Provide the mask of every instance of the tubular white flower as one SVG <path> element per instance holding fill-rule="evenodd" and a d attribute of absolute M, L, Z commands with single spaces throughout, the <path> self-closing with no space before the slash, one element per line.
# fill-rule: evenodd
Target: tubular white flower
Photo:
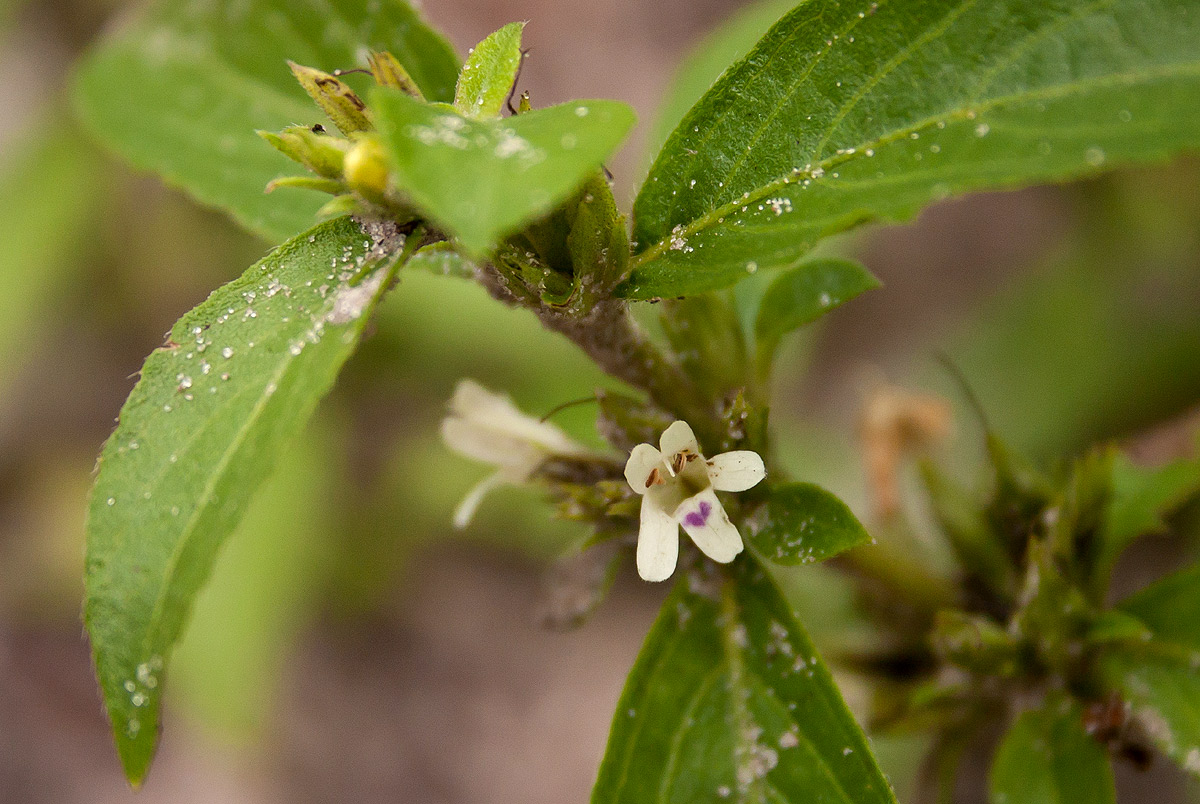
<path fill-rule="evenodd" d="M 470 458 L 497 466 L 497 471 L 483 480 L 470 491 L 456 510 L 453 521 L 456 528 L 461 529 L 467 526 L 485 495 L 498 486 L 508 484 L 516 485 L 528 482 L 546 460 L 557 457 L 586 459 L 596 457 L 595 453 L 574 441 L 555 425 L 540 421 L 520 411 L 507 396 L 490 391 L 472 380 L 465 379 L 460 381 L 449 404 L 449 413 L 441 424 L 441 434 L 448 447 Z"/>
<path fill-rule="evenodd" d="M 634 446 L 626 465 L 625 476 L 633 491 L 643 496 L 637 552 L 638 574 L 647 581 L 663 581 L 674 572 L 678 555 L 678 528 L 682 528 L 705 555 L 721 563 L 729 563 L 743 548 L 742 539 L 716 495 L 716 491 L 745 491 L 765 478 L 765 467 L 761 457 L 753 451 L 733 451 L 705 460 L 689 424 L 677 420 L 663 432 L 658 449 L 648 443 Z"/>

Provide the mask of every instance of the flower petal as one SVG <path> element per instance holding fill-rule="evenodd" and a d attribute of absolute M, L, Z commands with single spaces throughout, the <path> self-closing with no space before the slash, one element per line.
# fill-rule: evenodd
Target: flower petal
<path fill-rule="evenodd" d="M 455 528 L 461 530 L 467 527 L 484 497 L 492 490 L 509 481 L 504 470 L 492 474 L 476 484 L 458 506 L 453 517 L 453 524 Z"/>
<path fill-rule="evenodd" d="M 737 529 L 730 520 L 714 491 L 710 488 L 684 500 L 674 512 L 674 517 L 704 554 L 718 563 L 729 563 L 743 548 L 743 542 Z"/>
<path fill-rule="evenodd" d="M 570 456 L 585 457 L 591 454 L 589 450 L 573 440 L 557 426 L 537 419 L 522 412 L 508 396 L 490 391 L 472 380 L 465 379 L 459 382 L 449 405 L 452 420 L 457 419 L 465 422 L 475 428 L 475 432 L 490 431 L 495 439 L 511 439 L 534 445 L 549 453 Z"/>
<path fill-rule="evenodd" d="M 667 579 L 674 571 L 677 562 L 679 545 L 678 526 L 670 510 L 663 506 L 660 494 L 650 493 L 643 498 L 640 514 L 640 525 L 636 555 L 638 573 L 645 581 L 658 582 Z"/>
<path fill-rule="evenodd" d="M 737 492 L 744 491 L 754 486 L 764 478 L 766 473 L 764 462 L 757 452 L 741 450 L 718 454 L 708 461 L 709 477 L 713 488 L 718 491 Z"/>
<path fill-rule="evenodd" d="M 668 463 L 677 453 L 686 450 L 696 454 L 700 453 L 699 447 L 691 427 L 685 421 L 679 420 L 671 424 L 663 433 L 660 439 L 660 445 L 661 451 Z"/>
<path fill-rule="evenodd" d="M 661 477 L 666 477 L 666 468 L 663 463 L 661 453 L 651 445 L 643 443 L 634 447 L 627 462 L 624 470 L 627 481 L 633 490 L 639 494 L 645 494 L 648 488 L 654 485 L 650 480 L 652 472 L 657 468 Z"/>

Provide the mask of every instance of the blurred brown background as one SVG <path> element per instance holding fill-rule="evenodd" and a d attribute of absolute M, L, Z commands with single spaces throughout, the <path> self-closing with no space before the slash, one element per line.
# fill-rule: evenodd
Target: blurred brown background
<path fill-rule="evenodd" d="M 624 575 L 592 623 L 567 635 L 539 627 L 543 567 L 580 534 L 548 519 L 535 493 L 507 490 L 488 499 L 474 525 L 462 536 L 448 529 L 453 504 L 486 470 L 447 454 L 435 436 L 442 407 L 458 377 L 474 376 L 538 413 L 607 383 L 573 348 L 456 280 L 413 275 L 390 298 L 370 341 L 225 551 L 174 664 L 161 755 L 138 802 L 290 802 L 585 802 L 621 686 L 664 590 Z M 177 317 L 260 256 L 267 245 L 93 149 L 64 120 L 62 92 L 73 59 L 126 5 L 115 0 L 0 1 L 0 177 L 0 371 L 0 803 L 132 802 L 110 742 L 80 623 L 83 512 L 94 459 L 144 357 Z M 1132 171 L 1078 185 L 976 197 L 939 205 L 910 227 L 867 230 L 838 244 L 861 258 L 886 283 L 789 347 L 773 416 L 788 462 L 800 477 L 823 482 L 869 518 L 853 419 L 865 394 L 884 380 L 946 393 L 951 386 L 931 358 L 944 349 L 964 368 L 1000 430 L 1037 458 L 1069 453 L 1098 438 L 1131 438 L 1184 414 L 1200 397 L 1200 175 L 1195 158 L 1166 167 Z M 503 23 L 525 18 L 529 56 L 520 82 L 538 106 L 577 97 L 614 97 L 633 104 L 643 123 L 611 169 L 627 206 L 646 167 L 646 133 L 676 65 L 696 39 L 741 5 L 730 0 L 427 0 L 425 11 L 462 52 Z M 823 647 L 853 634 L 853 605 L 827 571 L 797 571 L 792 588 Z M 1123 801 L 1164 801 L 1183 790 L 1183 780 L 1161 765 L 1148 776 L 1122 772 Z M 913 744 L 880 741 L 884 763 L 904 796 L 916 761 Z M 1126 583 L 1193 550 L 1194 539 L 1158 548 L 1129 567 Z M 976 428 L 961 415 L 946 459 L 971 468 Z M 563 414 L 564 427 L 597 444 L 587 408 Z M 18 230 L 13 205 L 40 203 L 47 209 Z M 37 270 L 19 272 L 11 255 L 41 248 Z M 964 788 L 963 801 L 981 800 L 978 768 Z M 101 194 L 103 213 L 72 211 Z"/>

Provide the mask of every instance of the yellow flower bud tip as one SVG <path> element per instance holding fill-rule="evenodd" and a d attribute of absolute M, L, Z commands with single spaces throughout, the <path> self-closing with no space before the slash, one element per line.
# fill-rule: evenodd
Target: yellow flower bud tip
<path fill-rule="evenodd" d="M 358 132 L 371 130 L 372 126 L 366 112 L 366 105 L 346 84 L 333 75 L 289 61 L 288 64 L 298 82 L 338 128 L 347 135 Z"/>
<path fill-rule="evenodd" d="M 344 162 L 344 175 L 347 184 L 366 199 L 378 203 L 384 201 L 388 184 L 388 169 L 385 152 L 376 138 L 364 137 L 357 142 L 346 155 Z"/>
<path fill-rule="evenodd" d="M 531 111 L 532 107 L 528 91 L 523 91 L 520 97 L 518 109 L 519 114 L 525 113 Z"/>

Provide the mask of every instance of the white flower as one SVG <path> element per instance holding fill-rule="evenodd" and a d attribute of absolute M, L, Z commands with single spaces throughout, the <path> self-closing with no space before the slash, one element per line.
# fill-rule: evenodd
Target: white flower
<path fill-rule="evenodd" d="M 450 412 L 441 425 L 442 438 L 450 448 L 470 458 L 498 466 L 497 471 L 479 483 L 471 490 L 455 512 L 453 521 L 456 528 L 463 529 L 469 523 L 482 499 L 491 490 L 503 484 L 521 484 L 527 482 L 548 459 L 559 457 L 590 459 L 597 455 L 574 441 L 555 425 L 540 421 L 521 412 L 507 396 L 492 392 L 471 380 L 461 380 L 449 404 Z"/>
<path fill-rule="evenodd" d="M 753 451 L 733 451 L 705 460 L 689 424 L 677 420 L 662 433 L 659 450 L 648 444 L 639 444 L 632 451 L 625 468 L 625 477 L 634 491 L 643 496 L 637 552 L 638 574 L 647 581 L 663 581 L 674 572 L 678 555 L 678 529 L 680 525 L 703 553 L 717 562 L 728 563 L 743 549 L 742 537 L 727 515 L 714 491 L 738 492 L 751 488 L 766 476 L 762 458 Z"/>

